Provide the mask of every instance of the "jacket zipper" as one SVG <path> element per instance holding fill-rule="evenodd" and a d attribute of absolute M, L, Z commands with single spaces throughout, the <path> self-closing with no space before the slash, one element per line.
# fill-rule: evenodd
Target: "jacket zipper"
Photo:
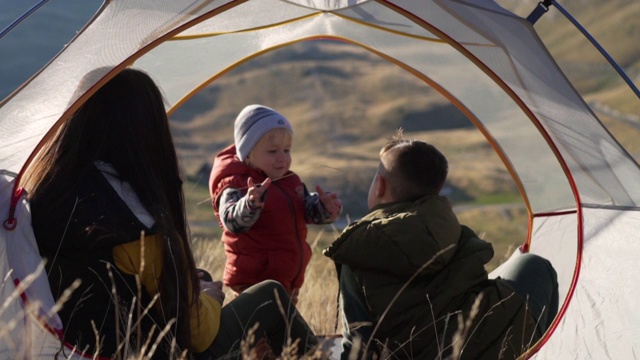
<path fill-rule="evenodd" d="M 299 278 L 302 270 L 303 256 L 303 251 L 302 240 L 298 232 L 297 225 L 298 222 L 292 200 L 287 192 L 281 187 L 275 183 L 271 183 L 282 192 L 284 196 L 287 201 L 293 220 L 293 227 L 294 233 L 296 238 L 299 251 L 298 262 L 298 269 L 296 274 L 292 280 L 292 286 L 295 281 Z"/>

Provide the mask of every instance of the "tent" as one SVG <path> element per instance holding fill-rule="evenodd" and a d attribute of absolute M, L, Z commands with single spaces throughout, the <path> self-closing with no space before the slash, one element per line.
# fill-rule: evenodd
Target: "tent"
<path fill-rule="evenodd" d="M 315 39 L 334 39 L 358 45 L 400 66 L 441 93 L 473 122 L 503 161 L 518 187 L 529 213 L 529 236 L 525 249 L 549 258 L 559 273 L 561 309 L 552 326 L 530 356 L 543 359 L 586 358 L 632 359 L 640 353 L 640 311 L 635 310 L 635 302 L 640 296 L 640 247 L 634 237 L 640 230 L 640 167 L 618 143 L 567 79 L 545 47 L 530 22 L 510 12 L 490 0 L 285 0 L 195 0 L 188 2 L 168 0 L 108 0 L 91 22 L 42 70 L 0 103 L 0 168 L 19 173 L 42 141 L 103 83 L 127 65 L 143 69 L 156 80 L 167 96 L 169 112 L 183 104 L 189 97 L 237 65 L 271 50 L 298 42 Z M 104 77 L 82 94 L 75 89 L 84 74 L 97 67 L 105 67 Z"/>

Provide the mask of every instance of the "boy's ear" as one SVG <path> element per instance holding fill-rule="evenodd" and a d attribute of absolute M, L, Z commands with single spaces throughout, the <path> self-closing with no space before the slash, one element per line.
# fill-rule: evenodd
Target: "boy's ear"
<path fill-rule="evenodd" d="M 388 184 L 386 178 L 378 174 L 375 175 L 378 177 L 377 181 L 376 196 L 380 198 L 384 197 L 388 189 L 387 188 Z"/>

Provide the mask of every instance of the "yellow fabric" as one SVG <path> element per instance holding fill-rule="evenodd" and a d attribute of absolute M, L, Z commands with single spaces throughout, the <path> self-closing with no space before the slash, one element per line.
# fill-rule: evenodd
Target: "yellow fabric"
<path fill-rule="evenodd" d="M 160 276 L 162 267 L 162 248 L 161 244 L 162 236 L 156 235 L 144 236 L 144 268 L 140 272 L 140 268 L 142 245 L 142 241 L 138 240 L 116 246 L 113 250 L 113 255 L 116 267 L 123 272 L 132 275 L 139 274 L 141 284 L 149 295 L 153 297 L 158 293 L 158 285 L 157 280 Z"/>
<path fill-rule="evenodd" d="M 191 316 L 192 346 L 195 352 L 201 352 L 207 349 L 212 344 L 219 331 L 222 305 L 205 293 L 200 293 L 199 312 L 192 311 Z"/>
<path fill-rule="evenodd" d="M 160 276 L 162 267 L 162 236 L 156 234 L 144 237 L 144 267 L 140 272 L 142 241 L 138 240 L 116 246 L 113 250 L 113 255 L 116 267 L 123 272 L 132 275 L 139 275 L 141 284 L 147 293 L 152 297 L 158 293 L 158 280 Z M 191 312 L 190 326 L 192 335 L 192 346 L 194 351 L 201 352 L 207 349 L 218 334 L 220 322 L 221 305 L 210 296 L 202 293 L 198 302 L 199 308 Z"/>

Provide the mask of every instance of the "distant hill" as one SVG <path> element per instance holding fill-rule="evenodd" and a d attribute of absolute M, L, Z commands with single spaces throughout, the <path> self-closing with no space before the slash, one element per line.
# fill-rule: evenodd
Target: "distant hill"
<path fill-rule="evenodd" d="M 328 41 L 315 41 L 294 45 L 268 53 L 233 70 L 195 96 L 174 114 L 179 147 L 188 155 L 185 163 L 190 173 L 209 160 L 212 154 L 232 141 L 232 121 L 241 108 L 249 103 L 261 103 L 277 108 L 295 124 L 297 150 L 327 152 L 337 145 L 358 139 L 365 141 L 386 136 L 389 129 L 404 127 L 408 132 L 472 127 L 466 118 L 436 92 L 398 67 L 356 46 Z M 555 9 L 551 8 L 535 26 L 567 75 L 588 100 L 597 104 L 599 109 L 612 108 L 633 118 L 640 114 L 640 102 L 602 57 L 574 27 Z M 602 3 L 592 0 L 575 0 L 568 9 L 616 58 L 630 76 L 637 78 L 640 73 L 640 47 L 634 44 L 640 34 L 640 2 L 633 0 L 613 0 Z M 500 0 L 501 5 L 525 18 L 539 1 Z"/>
<path fill-rule="evenodd" d="M 366 141 L 389 135 L 389 129 L 402 127 L 409 131 L 437 130 L 472 127 L 471 123 L 453 106 L 435 91 L 403 70 L 368 52 L 354 46 L 336 42 L 318 41 L 299 44 L 261 56 L 258 62 L 250 62 L 230 72 L 195 96 L 172 116 L 175 121 L 178 146 L 188 150 L 191 155 L 205 158 L 232 142 L 233 122 L 238 112 L 247 104 L 260 103 L 277 109 L 290 119 L 296 133 L 296 148 L 303 151 L 326 152 L 338 145 L 351 143 L 355 140 Z M 313 57 L 312 53 L 321 53 L 327 58 L 320 60 Z"/>
<path fill-rule="evenodd" d="M 174 136 L 188 174 L 206 184 L 208 176 L 208 167 L 219 150 L 233 142 L 233 122 L 238 112 L 245 106 L 252 103 L 260 103 L 274 108 L 281 112 L 291 121 L 295 131 L 293 156 L 295 169 L 311 189 L 317 183 L 326 188 L 341 192 L 350 205 L 344 206 L 352 213 L 362 213 L 363 200 L 376 165 L 375 160 L 383 138 L 391 136 L 394 129 L 401 127 L 410 132 L 446 131 L 456 129 L 476 130 L 467 118 L 437 92 L 405 71 L 374 54 L 344 43 L 325 41 L 301 43 L 266 54 L 233 70 L 196 95 L 172 115 Z M 458 192 L 460 196 L 471 198 Z"/>

